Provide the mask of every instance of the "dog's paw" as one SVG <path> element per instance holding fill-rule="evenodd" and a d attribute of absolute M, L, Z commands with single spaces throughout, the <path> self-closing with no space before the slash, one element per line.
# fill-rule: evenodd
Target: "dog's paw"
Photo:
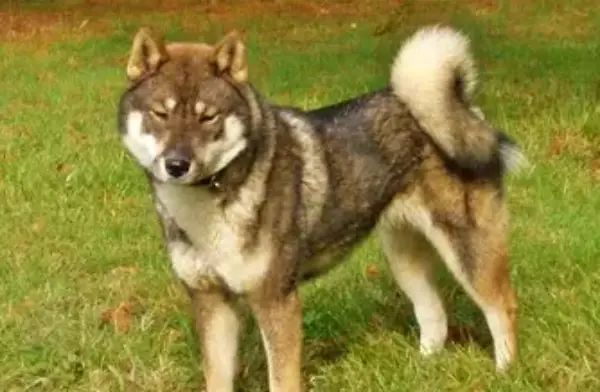
<path fill-rule="evenodd" d="M 438 353 L 443 350 L 445 342 L 445 338 L 441 339 L 437 338 L 438 339 L 421 339 L 420 348 L 420 352 L 422 356 L 428 357 Z"/>
<path fill-rule="evenodd" d="M 420 344 L 420 351 L 423 356 L 430 356 L 443 350 L 448 336 L 448 328 L 446 319 L 443 313 L 438 317 L 427 319 L 426 323 L 423 319 L 421 323 Z"/>

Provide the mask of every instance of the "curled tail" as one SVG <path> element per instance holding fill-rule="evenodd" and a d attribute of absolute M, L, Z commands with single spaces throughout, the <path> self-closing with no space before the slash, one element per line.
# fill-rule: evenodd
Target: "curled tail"
<path fill-rule="evenodd" d="M 480 110 L 472 106 L 470 102 L 476 85 L 477 73 L 467 37 L 450 27 L 433 26 L 423 28 L 418 31 L 403 44 L 394 61 L 391 73 L 391 85 L 394 92 L 407 106 L 422 128 L 448 157 L 464 168 L 473 169 L 486 166 L 499 156 L 510 171 L 508 161 L 514 160 L 512 156 L 507 160 L 506 153 L 509 149 L 504 145 L 505 139 L 484 119 Z M 509 148 L 516 154 L 520 152 L 514 143 Z"/>

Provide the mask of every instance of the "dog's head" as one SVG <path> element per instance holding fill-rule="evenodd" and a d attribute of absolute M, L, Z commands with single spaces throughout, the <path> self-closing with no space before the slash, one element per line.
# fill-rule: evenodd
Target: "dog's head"
<path fill-rule="evenodd" d="M 247 84 L 247 62 L 245 46 L 236 32 L 230 33 L 214 46 L 200 43 L 172 43 L 165 45 L 162 38 L 148 28 L 140 28 L 134 39 L 126 72 L 131 85 L 121 98 L 119 113 L 119 127 L 125 146 L 137 161 L 157 180 L 182 184 L 193 184 L 206 179 L 223 169 L 248 147 L 248 126 L 250 110 L 242 89 Z"/>

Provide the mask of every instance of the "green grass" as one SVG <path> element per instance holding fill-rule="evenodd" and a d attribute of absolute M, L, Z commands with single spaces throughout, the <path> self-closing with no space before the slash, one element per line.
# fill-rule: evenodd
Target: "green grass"
<path fill-rule="evenodd" d="M 79 27 L 82 19 L 72 15 L 39 34 L 0 35 L 0 360 L 0 391 L 190 391 L 201 387 L 200 357 L 195 344 L 185 295 L 170 271 L 143 176 L 122 149 L 116 133 L 116 101 L 125 84 L 124 65 L 133 33 L 141 22 L 165 27 L 169 38 L 214 39 L 230 27 L 244 27 L 250 48 L 251 79 L 273 102 L 309 107 L 331 103 L 385 85 L 391 59 L 402 40 L 421 23 L 449 21 L 472 36 L 483 82 L 477 99 L 490 119 L 518 140 L 535 166 L 533 172 L 508 179 L 512 219 L 512 276 L 520 298 L 520 362 L 505 377 L 494 374 L 488 330 L 478 310 L 447 275 L 440 276 L 452 324 L 468 329 L 479 343 L 449 344 L 446 351 L 430 360 L 419 357 L 416 324 L 408 301 L 391 282 L 376 241 L 370 241 L 357 251 L 350 262 L 303 290 L 305 314 L 305 377 L 316 391 L 600 391 L 600 155 L 600 40 L 600 22 L 593 0 L 572 1 L 569 6 L 534 0 L 501 3 L 496 7 L 468 5 L 455 10 L 446 2 L 424 4 L 415 0 L 395 14 L 383 12 L 370 16 L 331 14 L 326 16 L 258 13 L 204 13 L 200 10 L 124 14 L 114 10 L 91 20 L 89 29 Z M 266 390 L 266 364 L 254 325 L 249 324 L 243 347 L 240 391 Z M 121 334 L 101 322 L 101 312 L 124 301 L 134 304 L 130 330 Z M 44 13 L 38 1 L 33 11 L 23 17 L 36 18 Z M 371 279 L 366 269 L 375 264 L 383 273 Z"/>

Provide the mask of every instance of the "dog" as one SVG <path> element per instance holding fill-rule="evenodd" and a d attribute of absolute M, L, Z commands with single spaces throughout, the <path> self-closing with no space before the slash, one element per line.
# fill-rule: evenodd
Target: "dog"
<path fill-rule="evenodd" d="M 471 102 L 476 83 L 476 70 L 468 38 L 450 26 L 423 26 L 403 43 L 393 63 L 388 87 L 330 106 L 308 111 L 272 104 L 249 82 L 246 46 L 240 34 L 232 31 L 215 44 L 166 41 L 149 27 L 141 27 L 133 39 L 126 71 L 129 82 L 119 101 L 118 126 L 122 143 L 147 176 L 173 270 L 189 293 L 202 352 L 207 392 L 233 391 L 236 379 L 240 305 L 250 308 L 259 326 L 267 359 L 270 392 L 296 392 L 304 389 L 301 375 L 302 315 L 298 286 L 340 264 L 348 253 L 372 232 L 377 232 L 394 278 L 413 305 L 420 332 L 420 351 L 427 356 L 442 350 L 447 337 L 447 317 L 432 275 L 437 264 L 445 265 L 484 314 L 493 339 L 496 367 L 500 372 L 508 368 L 517 355 L 517 298 L 509 278 L 508 215 L 503 184 L 506 174 L 518 167 L 524 156 L 515 142 L 504 132 L 491 125 Z"/>

